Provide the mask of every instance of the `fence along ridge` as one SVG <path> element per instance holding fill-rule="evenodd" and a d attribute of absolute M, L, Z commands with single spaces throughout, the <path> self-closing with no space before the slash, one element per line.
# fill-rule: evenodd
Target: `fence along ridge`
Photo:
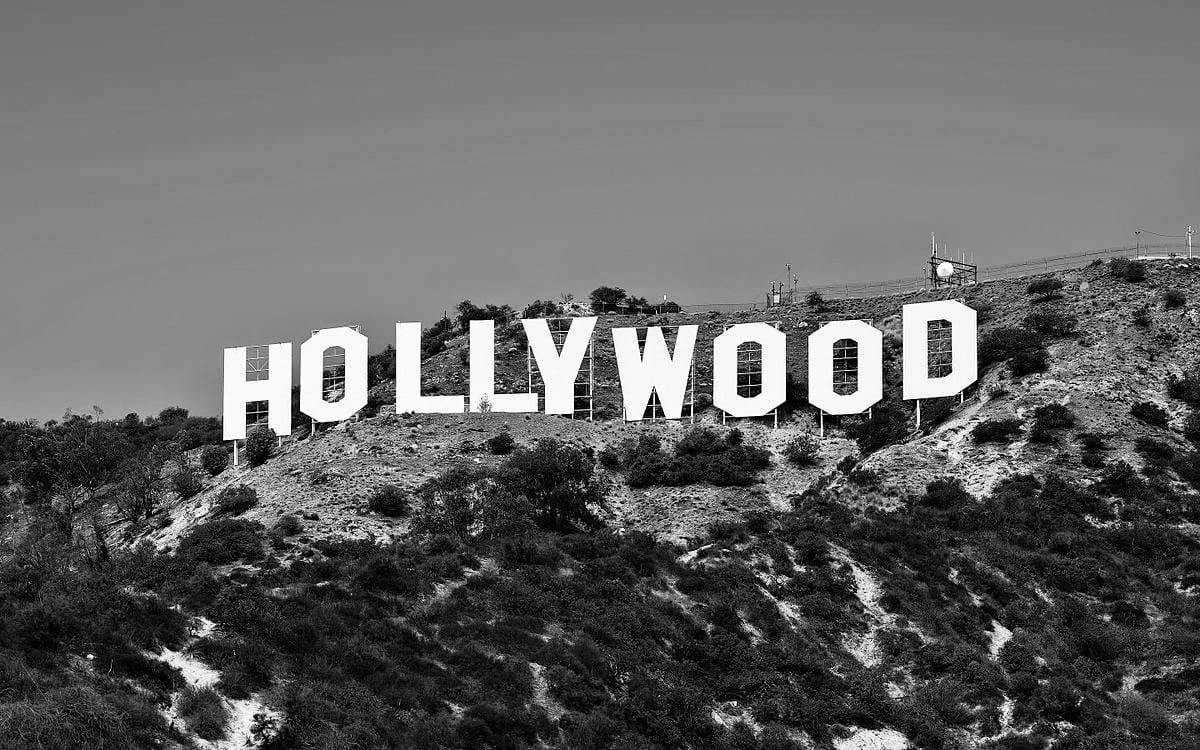
<path fill-rule="evenodd" d="M 980 282 L 1004 280 L 1054 271 L 1068 270 L 1081 267 L 1094 260 L 1116 257 L 1141 257 L 1155 255 L 1177 255 L 1186 253 L 1186 245 L 1182 243 L 1162 243 L 1097 249 L 978 267 Z M 834 298 L 849 298 L 859 296 L 881 296 L 919 292 L 928 289 L 928 278 L 924 276 L 910 276 L 885 280 L 855 283 L 827 284 L 795 288 L 793 299 L 800 299 L 814 292 Z M 746 302 L 687 305 L 680 306 L 683 310 L 691 312 L 706 311 L 751 310 L 763 307 L 764 302 Z"/>

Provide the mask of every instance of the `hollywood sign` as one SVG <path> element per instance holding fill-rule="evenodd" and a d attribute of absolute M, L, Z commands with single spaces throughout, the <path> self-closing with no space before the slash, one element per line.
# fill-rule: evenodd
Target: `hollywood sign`
<path fill-rule="evenodd" d="M 904 400 L 916 400 L 957 395 L 977 379 L 976 312 L 958 301 L 948 300 L 902 306 L 902 367 Z M 808 401 L 828 415 L 862 414 L 882 399 L 882 332 L 861 320 L 827 322 L 808 336 Z M 460 395 L 424 395 L 421 391 L 421 324 L 417 322 L 396 323 L 396 413 L 538 412 L 539 393 L 495 393 L 494 321 L 469 321 L 469 393 Z M 713 340 L 713 404 L 732 417 L 755 417 L 769 415 L 786 400 L 786 334 L 765 322 L 734 324 Z M 669 350 L 661 327 L 648 327 L 642 344 L 637 328 L 611 328 L 626 419 L 641 420 L 653 394 L 657 394 L 665 418 L 680 418 L 688 389 L 699 325 L 678 325 L 674 351 Z M 351 419 L 367 404 L 368 338 L 353 327 L 318 330 L 300 346 L 300 410 L 319 424 Z M 247 404 L 267 402 L 267 424 L 278 436 L 291 433 L 292 344 L 283 343 L 267 346 L 270 365 L 264 378 L 247 380 L 247 346 L 224 349 L 223 435 L 227 441 L 246 438 Z M 544 384 L 544 413 L 568 415 L 574 412 L 575 382 L 592 339 L 597 317 L 573 318 L 560 350 L 545 319 L 521 319 L 530 350 Z M 857 388 L 850 394 L 835 390 L 833 355 L 835 343 L 852 340 L 857 346 Z M 752 397 L 738 392 L 738 348 L 751 343 L 761 347 L 762 385 Z M 929 328 L 934 321 L 944 321 L 950 328 L 950 359 L 948 372 L 935 376 L 930 373 Z M 330 401 L 323 387 L 326 352 L 339 349 L 344 352 L 345 378 L 340 398 Z"/>

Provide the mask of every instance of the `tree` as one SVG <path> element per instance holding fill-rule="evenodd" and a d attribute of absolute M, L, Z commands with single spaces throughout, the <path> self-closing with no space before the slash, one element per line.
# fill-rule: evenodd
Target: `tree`
<path fill-rule="evenodd" d="M 135 457 L 128 462 L 121 485 L 121 494 L 118 503 L 131 522 L 144 518 L 149 519 L 167 490 L 164 469 L 170 457 L 170 450 L 164 446 L 155 446 L 149 450 Z"/>
<path fill-rule="evenodd" d="M 550 530 L 564 531 L 580 528 L 595 528 L 601 524 L 591 508 L 603 506 L 605 497 L 603 485 L 594 477 L 594 462 L 583 451 L 544 437 L 532 448 L 520 447 L 512 454 L 501 468 L 499 477 L 502 485 L 515 495 L 524 496 L 533 505 L 539 525 Z"/>
<path fill-rule="evenodd" d="M 416 492 L 423 502 L 413 518 L 412 527 L 415 532 L 429 534 L 445 534 L 466 539 L 490 536 L 483 520 L 484 508 L 495 505 L 503 491 L 493 476 L 478 468 L 454 467 L 423 483 Z"/>
<path fill-rule="evenodd" d="M 457 321 L 461 331 L 467 331 L 471 320 L 492 320 L 498 323 L 507 323 L 514 313 L 511 307 L 507 305 L 500 306 L 489 304 L 482 308 L 475 305 L 470 300 L 464 300 L 456 306 L 458 313 Z"/>
<path fill-rule="evenodd" d="M 598 312 L 621 305 L 625 301 L 627 294 L 623 288 L 617 287 L 602 286 L 595 289 L 589 294 L 589 298 L 594 311 Z"/>
<path fill-rule="evenodd" d="M 18 446 L 23 458 L 18 467 L 22 480 L 27 476 L 33 480 L 42 499 L 57 499 L 57 507 L 52 504 L 51 511 L 64 534 L 71 536 L 76 512 L 93 501 L 100 490 L 118 479 L 131 451 L 131 446 L 123 434 L 110 423 L 95 423 L 83 417 L 71 417 L 42 434 L 23 437 Z"/>
<path fill-rule="evenodd" d="M 1064 285 L 1062 281 L 1054 277 L 1047 276 L 1033 280 L 1028 285 L 1027 290 L 1030 295 L 1039 295 L 1039 301 L 1043 301 L 1048 300 L 1058 295 Z"/>

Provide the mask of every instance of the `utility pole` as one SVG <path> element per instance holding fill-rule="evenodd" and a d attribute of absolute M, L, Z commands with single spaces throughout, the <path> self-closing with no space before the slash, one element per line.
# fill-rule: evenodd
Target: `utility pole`
<path fill-rule="evenodd" d="M 1140 239 L 1141 229 L 1135 231 L 1135 235 L 1137 239 L 1136 245 L 1135 258 L 1140 256 Z"/>
<path fill-rule="evenodd" d="M 1188 256 L 1189 260 L 1192 259 L 1192 236 L 1194 232 L 1193 228 L 1190 224 L 1186 231 L 1187 244 L 1188 252 Z"/>

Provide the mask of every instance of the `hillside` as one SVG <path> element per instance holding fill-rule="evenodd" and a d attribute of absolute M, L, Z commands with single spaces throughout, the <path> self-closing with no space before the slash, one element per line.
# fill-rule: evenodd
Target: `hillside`
<path fill-rule="evenodd" d="M 1200 319 L 1200 261 L 1147 261 L 1144 280 L 1116 263 L 1057 273 L 1062 289 L 1041 300 L 1025 278 L 985 283 L 955 292 L 979 311 L 981 378 L 963 397 L 925 404 L 921 423 L 894 394 L 901 305 L 947 297 L 947 291 L 836 301 L 750 313 L 602 317 L 596 332 L 598 415 L 620 415 L 611 327 L 699 323 L 697 393 L 711 388 L 711 340 L 729 323 L 777 320 L 789 334 L 789 367 L 797 384 L 805 380 L 805 338 L 821 320 L 863 318 L 886 332 L 887 397 L 870 418 L 829 419 L 814 452 L 790 461 L 789 445 L 817 429 L 813 409 L 800 405 L 774 428 L 763 420 L 721 421 L 709 407 L 692 423 L 588 421 L 533 415 L 372 416 L 287 440 L 263 465 L 229 467 L 131 525 L 99 493 L 96 501 L 113 550 L 102 555 L 85 524 L 77 542 L 56 536 L 38 508 L 10 489 L 12 554 L 3 560 L 5 689 L 0 724 L 5 746 L 345 748 L 883 748 L 1192 748 L 1200 738 L 1200 430 L 1191 413 L 1200 400 L 1200 346 L 1191 335 Z M 426 387 L 462 393 L 464 335 L 425 363 Z M 501 334 L 496 375 L 502 389 L 523 390 L 527 361 L 518 337 Z M 371 507 L 385 492 L 404 500 L 390 517 Z M 226 713 L 224 739 L 195 716 Z M 516 441 L 511 453 L 487 444 L 504 432 Z M 373 396 L 386 404 L 390 383 L 381 383 Z"/>
<path fill-rule="evenodd" d="M 893 499 L 919 495 L 930 480 L 946 476 L 958 479 L 975 495 L 988 494 L 1003 477 L 1053 470 L 1077 480 L 1090 480 L 1096 472 L 1079 461 L 1080 452 L 1068 439 L 1046 446 L 1021 437 L 1006 445 L 975 444 L 970 429 L 984 420 L 1014 416 L 1024 419 L 1043 403 L 1065 403 L 1079 418 L 1075 432 L 1110 432 L 1116 437 L 1106 455 L 1139 466 L 1135 438 L 1150 434 L 1184 446 L 1179 434 L 1188 406 L 1167 396 L 1165 383 L 1200 361 L 1200 343 L 1188 334 L 1200 321 L 1200 261 L 1166 260 L 1152 263 L 1147 281 L 1135 284 L 1115 278 L 1100 265 L 1056 274 L 1065 283 L 1060 297 L 1040 303 L 1026 291 L 1029 278 L 984 283 L 952 295 L 944 291 L 826 302 L 822 310 L 801 306 L 726 315 L 716 313 L 601 317 L 596 330 L 597 412 L 618 416 L 593 423 L 541 415 L 423 415 L 406 420 L 383 409 L 380 416 L 338 425 L 314 438 L 291 443 L 267 466 L 251 471 L 244 467 L 226 473 L 193 503 L 200 510 L 226 485 L 248 483 L 264 500 L 253 517 L 269 523 L 283 513 L 325 512 L 329 519 L 316 524 L 321 533 L 380 539 L 404 529 L 365 511 L 365 499 L 378 487 L 390 483 L 413 489 L 446 467 L 459 464 L 495 465 L 496 459 L 482 449 L 482 441 L 506 429 L 523 445 L 548 436 L 596 451 L 650 432 L 671 443 L 692 426 L 688 421 L 624 423 L 619 419 L 619 386 L 610 331 L 612 327 L 698 324 L 696 392 L 702 404 L 711 388 L 711 341 L 730 323 L 779 320 L 789 333 L 788 367 L 797 383 L 806 380 L 807 336 L 821 320 L 867 319 L 886 332 L 889 346 L 897 350 L 902 305 L 952 296 L 980 309 L 979 338 L 1016 326 L 1030 313 L 1051 310 L 1078 317 L 1077 333 L 1048 340 L 1049 371 L 1016 379 L 1005 367 L 981 367 L 981 378 L 939 424 L 909 431 L 905 440 L 867 455 L 860 465 L 877 473 Z M 827 474 L 841 459 L 859 452 L 831 416 L 821 447 L 821 468 L 798 470 L 781 461 L 762 475 L 762 483 L 749 488 L 690 487 L 671 491 L 634 492 L 616 481 L 609 521 L 678 542 L 703 532 L 707 523 L 758 508 L 786 508 L 790 499 Z M 797 434 L 817 431 L 816 411 L 805 406 L 772 430 L 767 420 L 729 420 L 748 434 L 748 441 L 778 452 Z M 466 376 L 461 362 L 467 343 L 463 334 L 425 364 L 424 383 L 431 392 L 465 393 Z M 524 347 L 496 345 L 498 390 L 523 391 L 527 377 Z M 1173 430 L 1154 430 L 1130 414 L 1132 404 L 1150 401 L 1167 410 Z M 1166 289 L 1181 289 L 1191 304 L 1164 310 L 1159 299 Z M 697 424 L 719 426 L 720 414 L 712 407 L 698 411 Z M 1153 324 L 1144 328 L 1132 320 L 1142 305 L 1153 307 Z M 376 387 L 378 398 L 387 403 L 393 391 L 390 382 Z"/>

